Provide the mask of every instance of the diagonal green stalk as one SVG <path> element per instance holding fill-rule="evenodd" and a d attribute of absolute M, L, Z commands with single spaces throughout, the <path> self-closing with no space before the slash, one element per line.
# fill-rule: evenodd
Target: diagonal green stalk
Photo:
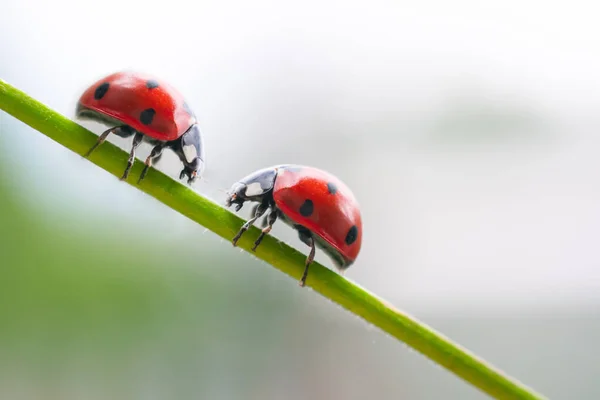
<path fill-rule="evenodd" d="M 411 316 L 400 311 L 388 303 L 316 262 L 312 266 L 306 284 L 317 292 L 400 340 L 479 389 L 497 399 L 543 399 L 541 395 L 483 361 Z M 133 165 L 128 183 L 207 228 L 223 238 L 231 240 L 244 221 L 230 211 L 199 195 L 191 189 L 154 169 L 150 170 L 145 179 L 138 185 L 135 178 L 141 173 L 144 163 L 138 162 Z M 0 79 L 0 108 L 11 115 L 81 156 L 96 142 L 97 136 L 70 119 L 56 112 Z M 305 255 L 268 235 L 254 255 L 294 278 L 299 279 L 303 273 Z M 89 161 L 120 178 L 129 155 L 107 141 L 89 157 Z M 249 252 L 259 231 L 255 226 L 238 241 L 238 246 Z"/>

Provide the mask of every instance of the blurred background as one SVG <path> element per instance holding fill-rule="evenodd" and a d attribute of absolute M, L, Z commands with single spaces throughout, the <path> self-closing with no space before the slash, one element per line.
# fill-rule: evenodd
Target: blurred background
<path fill-rule="evenodd" d="M 117 70 L 132 69 L 152 73 L 178 87 L 201 120 L 207 153 L 207 182 L 196 183 L 195 190 L 222 203 L 222 189 L 256 169 L 280 163 L 308 164 L 333 172 L 351 187 L 362 206 L 365 233 L 361 255 L 346 275 L 552 399 L 599 398 L 600 273 L 597 240 L 600 233 L 600 156 L 600 51 L 597 45 L 600 28 L 593 8 L 574 2 L 559 4 L 537 1 L 306 1 L 286 4 L 275 1 L 106 1 L 100 2 L 0 0 L 0 77 L 71 118 L 79 95 L 94 81 Z M 441 399 L 484 399 L 483 394 L 403 345 L 266 265 L 0 111 L 0 399 Z M 175 178 L 181 169 L 177 158 L 167 151 L 157 167 Z M 272 233 L 303 251 L 307 250 L 288 227 L 278 223 Z M 110 137 L 112 142 L 128 150 L 132 141 Z M 82 124 L 99 134 L 105 127 L 87 122 Z M 137 153 L 142 161 L 151 149 L 144 144 Z M 317 260 L 332 265 L 320 251 Z"/>

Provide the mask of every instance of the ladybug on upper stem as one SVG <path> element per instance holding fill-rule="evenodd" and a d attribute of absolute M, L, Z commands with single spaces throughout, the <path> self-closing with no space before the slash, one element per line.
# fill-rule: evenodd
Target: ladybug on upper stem
<path fill-rule="evenodd" d="M 257 202 L 253 215 L 241 228 L 232 241 L 234 247 L 242 235 L 254 222 L 270 210 L 264 221 L 266 225 L 256 240 L 252 249 L 254 252 L 265 235 L 269 233 L 278 217 L 298 231 L 300 240 L 311 248 L 305 263 L 305 269 L 299 284 L 304 286 L 308 273 L 309 266 L 315 258 L 315 245 L 323 250 L 333 261 L 338 269 L 342 271 L 352 265 L 360 251 L 362 239 L 362 221 L 359 206 L 353 194 L 347 186 L 337 178 L 329 173 L 313 167 L 294 165 L 280 165 L 259 170 L 236 182 L 231 188 L 226 202 L 227 208 L 235 203 L 235 212 L 239 211 L 246 201 Z"/>
<path fill-rule="evenodd" d="M 134 163 L 136 149 L 144 140 L 154 146 L 145 163 L 145 167 L 140 176 L 138 183 L 144 178 L 149 168 L 160 159 L 164 148 L 169 148 L 177 154 L 184 166 L 178 179 L 188 176 L 188 185 L 203 174 L 205 156 L 202 137 L 195 115 L 179 92 L 167 83 L 147 74 L 136 72 L 117 72 L 95 82 L 83 93 L 78 102 L 76 112 L 78 118 L 95 120 L 111 126 L 111 128 L 102 133 L 84 157 L 88 157 L 111 133 L 124 138 L 134 136 L 127 166 L 120 180 L 126 180 L 130 170 Z"/>

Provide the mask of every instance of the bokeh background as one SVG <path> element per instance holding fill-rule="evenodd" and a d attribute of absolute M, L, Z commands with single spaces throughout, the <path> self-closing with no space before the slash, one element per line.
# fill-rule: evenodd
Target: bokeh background
<path fill-rule="evenodd" d="M 353 189 L 362 206 L 365 233 L 362 254 L 346 275 L 553 399 L 591 399 L 599 397 L 600 277 L 598 239 L 600 232 L 600 116 L 600 27 L 593 4 L 525 0 L 481 1 L 317 1 L 287 2 L 106 0 L 102 2 L 0 0 L 0 77 L 66 115 L 72 117 L 77 97 L 93 81 L 118 69 L 134 69 L 156 74 L 181 89 L 201 120 L 208 157 L 206 180 L 194 186 L 201 194 L 223 202 L 223 189 L 253 170 L 278 163 L 310 164 L 334 172 Z M 5 114 L 0 111 L 0 399 L 484 399 L 484 395 L 430 361 L 285 276 Z M 158 167 L 175 178 L 180 167 L 174 155 L 167 152 Z M 272 233 L 305 251 L 291 230 L 279 223 Z M 112 141 L 127 150 L 131 141 L 112 137 Z M 137 153 L 143 160 L 150 150 L 145 144 Z M 85 126 L 101 133 L 103 126 L 85 122 Z M 331 265 L 320 251 L 316 259 Z"/>

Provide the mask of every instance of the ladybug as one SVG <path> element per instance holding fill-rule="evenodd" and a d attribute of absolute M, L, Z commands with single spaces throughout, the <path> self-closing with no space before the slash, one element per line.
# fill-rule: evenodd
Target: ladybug
<path fill-rule="evenodd" d="M 120 180 L 126 180 L 134 161 L 136 148 L 144 141 L 154 146 L 145 163 L 145 167 L 139 178 L 138 183 L 144 178 L 149 168 L 160 159 L 164 148 L 169 148 L 177 154 L 184 166 L 180 174 L 179 180 L 187 176 L 189 185 L 202 174 L 204 167 L 204 150 L 202 136 L 194 113 L 187 104 L 183 97 L 174 87 L 148 74 L 126 71 L 111 74 L 93 84 L 81 95 L 76 108 L 76 116 L 82 119 L 88 119 L 103 123 L 112 127 L 100 135 L 98 140 L 84 156 L 88 157 L 111 133 L 124 138 L 133 136 L 133 144 L 129 155 L 128 164 Z"/>
<path fill-rule="evenodd" d="M 340 272 L 344 271 L 353 264 L 361 248 L 362 236 L 362 220 L 358 203 L 350 189 L 339 179 L 327 172 L 313 167 L 297 165 L 279 165 L 256 171 L 232 185 L 226 201 L 227 208 L 235 203 L 235 212 L 239 211 L 246 201 L 257 202 L 252 216 L 241 228 L 232 240 L 234 246 L 246 230 L 270 208 L 270 211 L 263 221 L 263 230 L 256 240 L 252 249 L 254 252 L 265 235 L 269 233 L 278 218 L 298 231 L 300 240 L 311 248 L 310 252 L 305 262 L 305 269 L 299 285 L 305 285 L 309 267 L 315 256 L 315 245 L 325 252 L 332 260 Z"/>

